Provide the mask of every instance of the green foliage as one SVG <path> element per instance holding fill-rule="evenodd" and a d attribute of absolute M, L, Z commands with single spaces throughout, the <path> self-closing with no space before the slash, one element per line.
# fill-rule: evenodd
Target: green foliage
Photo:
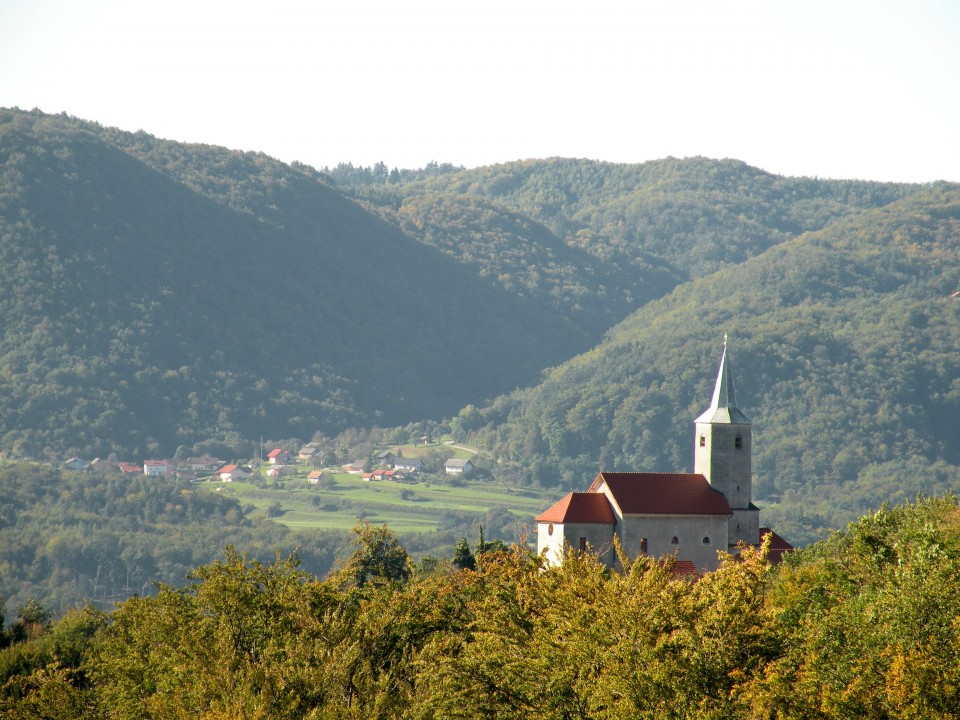
<path fill-rule="evenodd" d="M 462 570 L 476 570 L 476 560 L 465 537 L 461 537 L 454 549 L 454 554 L 451 561 L 454 566 Z"/>
<path fill-rule="evenodd" d="M 773 587 L 771 607 L 777 615 L 782 635 L 783 654 L 767 667 L 753 702 L 779 708 L 785 717 L 852 717 L 946 718 L 954 716 L 960 699 L 960 600 L 956 590 L 960 559 L 960 519 L 954 497 L 890 509 L 885 507 L 851 525 L 847 531 L 794 556 Z"/>
<path fill-rule="evenodd" d="M 201 711 L 209 717 L 245 717 L 300 718 L 324 696 L 324 688 L 317 670 L 326 652 L 321 619 L 334 597 L 330 589 L 299 571 L 296 557 L 281 559 L 267 566 L 228 549 L 225 559 L 196 571 L 196 584 L 186 591 L 162 587 L 157 597 L 128 599 L 113 615 L 111 624 L 91 661 L 91 676 L 101 690 L 100 699 L 115 718 L 157 718 L 186 717 Z"/>
<path fill-rule="evenodd" d="M 241 543 L 253 557 L 268 558 L 300 546 L 305 568 L 315 573 L 326 573 L 347 542 L 335 532 L 297 532 L 265 520 L 249 520 L 236 500 L 174 479 L 62 472 L 29 463 L 0 464 L 0 596 L 6 600 L 8 609 L 21 608 L 24 615 L 12 624 L 13 632 L 29 635 L 31 627 L 45 628 L 41 611 L 51 610 L 56 615 L 88 599 L 104 607 L 133 594 L 152 593 L 155 581 L 179 586 L 196 566 L 212 561 L 221 548 L 233 542 Z"/>
<path fill-rule="evenodd" d="M 956 378 L 960 375 L 960 304 L 950 295 L 960 282 L 955 272 L 960 258 L 960 190 L 936 186 L 882 208 L 839 219 L 822 230 L 786 241 L 746 262 L 685 285 L 666 298 L 649 304 L 612 330 L 597 348 L 548 372 L 538 388 L 514 393 L 481 411 L 488 423 L 468 438 L 498 458 L 496 473 L 515 472 L 524 482 L 580 489 L 598 469 L 682 471 L 691 467 L 691 422 L 709 401 L 722 335 L 729 330 L 739 402 L 754 422 L 754 496 L 763 504 L 765 521 L 798 545 L 813 542 L 887 499 L 896 502 L 926 494 L 960 490 L 960 456 L 952 436 L 952 418 L 960 417 Z"/>
<path fill-rule="evenodd" d="M 400 582 L 342 583 L 341 572 L 323 582 L 301 570 L 296 556 L 279 557 L 267 565 L 228 548 L 223 558 L 196 570 L 189 588 L 162 586 L 156 596 L 125 599 L 108 618 L 86 607 L 1 652 L 29 660 L 17 666 L 7 663 L 0 687 L 0 712 L 16 718 L 444 718 L 738 719 L 952 718 L 960 698 L 960 512 L 952 496 L 878 511 L 771 569 L 765 548 L 742 548 L 737 558 L 725 555 L 718 570 L 694 581 L 673 576 L 670 560 L 620 558 L 621 570 L 611 571 L 592 553 L 568 553 L 562 566 L 548 568 L 518 545 L 488 555 L 478 571 L 438 567 Z M 371 546 L 389 538 L 376 528 L 358 527 L 358 537 Z"/>
<path fill-rule="evenodd" d="M 454 413 L 458 407 L 534 381 L 541 368 L 587 346 L 587 336 L 559 313 L 503 292 L 456 261 L 429 248 L 346 199 L 307 166 L 288 166 L 260 155 L 162 141 L 142 133 L 125 133 L 64 117 L 0 109 L 0 391 L 7 400 L 0 410 L 0 447 L 19 456 L 172 455 L 176 448 L 210 440 L 236 445 L 262 435 L 306 438 L 319 430 L 331 434 L 355 425 L 396 424 Z"/>
<path fill-rule="evenodd" d="M 777 177 L 735 161 L 669 158 L 636 166 L 560 159 L 517 162 L 471 170 L 433 163 L 418 172 L 342 166 L 324 173 L 254 154 L 166 142 L 60 116 L 0 110 L 0 371 L 0 451 L 54 460 L 75 453 L 157 455 L 191 447 L 251 452 L 251 437 L 306 438 L 319 431 L 331 437 L 354 426 L 395 425 L 397 434 L 447 416 L 453 435 L 485 448 L 495 480 L 560 489 L 581 488 L 598 469 L 689 470 L 690 421 L 706 403 L 721 335 L 730 331 L 743 404 L 756 423 L 755 493 L 768 521 L 799 545 L 821 538 L 881 502 L 960 488 L 960 457 L 950 424 L 960 414 L 958 286 L 959 190 L 952 184 L 915 185 Z"/>
<path fill-rule="evenodd" d="M 359 520 L 352 530 L 354 537 L 352 543 L 356 549 L 339 573 L 342 578 L 356 587 L 361 588 L 369 584 L 377 584 L 406 581 L 411 575 L 411 559 L 394 535 L 386 526 L 375 526 Z"/>

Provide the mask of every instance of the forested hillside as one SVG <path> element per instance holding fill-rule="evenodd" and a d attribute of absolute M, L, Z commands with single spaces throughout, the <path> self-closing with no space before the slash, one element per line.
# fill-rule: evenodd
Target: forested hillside
<path fill-rule="evenodd" d="M 748 549 L 697 581 L 672 576 L 670 564 L 642 557 L 613 574 L 590 553 L 569 553 L 562 567 L 547 568 L 523 546 L 459 555 L 459 562 L 415 572 L 402 545 L 384 528 L 357 526 L 353 556 L 324 580 L 303 572 L 294 556 L 263 564 L 233 550 L 195 571 L 193 586 L 183 591 L 164 586 L 155 597 L 130 597 L 108 617 L 87 606 L 54 621 L 36 604 L 20 608 L 0 642 L 0 714 L 13 718 L 273 718 L 494 718 L 702 720 L 706 718 L 822 720 L 868 718 L 948 720 L 960 704 L 960 522 L 954 497 L 872 512 L 843 532 L 791 556 L 778 569 L 767 565 L 763 550 Z"/>
<path fill-rule="evenodd" d="M 40 112 L 1 111 L 0 136 L 0 450 L 18 456 L 171 455 L 180 445 L 238 456 L 257 438 L 301 440 L 354 428 L 450 419 L 456 438 L 478 444 L 495 479 L 562 489 L 583 488 L 598 470 L 683 470 L 691 467 L 692 420 L 707 404 L 724 333 L 729 333 L 742 406 L 754 420 L 756 493 L 768 521 L 795 543 L 809 542 L 879 504 L 960 487 L 958 450 L 949 433 L 960 413 L 958 342 L 958 191 L 954 184 L 910 185 L 778 177 L 732 160 L 674 159 L 631 165 L 560 159 L 532 160 L 469 170 L 447 166 L 391 172 L 341 166 L 323 171 L 217 147 L 184 145 Z"/>
<path fill-rule="evenodd" d="M 660 281 L 645 286 L 651 295 L 674 284 L 659 302 L 650 302 L 612 329 L 595 349 L 549 372 L 539 386 L 501 398 L 482 410 L 463 412 L 454 427 L 497 457 L 496 474 L 563 489 L 583 489 L 598 469 L 689 470 L 692 466 L 692 421 L 708 403 L 723 336 L 730 333 L 741 402 L 755 422 L 755 496 L 765 507 L 764 518 L 797 543 L 808 543 L 886 501 L 899 502 L 924 494 L 960 489 L 960 453 L 949 435 L 960 414 L 956 377 L 960 376 L 960 298 L 951 297 L 960 287 L 960 215 L 956 185 L 917 186 L 776 177 L 733 161 L 667 159 L 634 167 L 568 160 L 529 161 L 473 170 L 451 169 L 408 178 L 402 183 L 359 182 L 347 172 L 339 182 L 427 243 L 458 236 L 454 218 L 439 211 L 454 199 L 462 205 L 507 207 L 618 270 L 634 266 Z M 480 259 L 472 247 L 470 261 L 491 275 L 516 283 L 515 266 L 494 253 Z M 529 293 L 544 285 L 539 276 L 527 285 Z"/>
<path fill-rule="evenodd" d="M 734 160 L 668 159 L 635 165 L 620 165 L 584 160 L 549 159 L 509 163 L 480 169 L 413 174 L 400 185 L 387 182 L 355 184 L 355 174 L 343 173 L 342 186 L 372 204 L 394 210 L 397 222 L 419 237 L 441 245 L 444 237 L 457 237 L 470 213 L 449 213 L 449 224 L 445 223 L 442 208 L 450 203 L 494 205 L 524 216 L 547 228 L 568 247 L 581 249 L 606 266 L 636 279 L 654 271 L 655 288 L 664 289 L 667 278 L 684 280 L 713 273 L 724 266 L 738 263 L 803 232 L 821 229 L 833 220 L 885 205 L 918 192 L 921 186 L 857 181 L 836 181 L 776 176 Z M 498 246 L 487 242 L 487 257 L 471 244 L 469 257 L 514 274 L 521 266 L 501 256 Z M 542 277 L 534 277 L 527 290 L 534 291 L 539 283 L 549 286 L 551 268 L 537 265 Z M 645 299 L 649 294 L 625 284 L 634 296 Z M 335 180 L 342 175 L 335 168 L 330 173 Z"/>
<path fill-rule="evenodd" d="M 250 512 L 235 500 L 182 481 L 55 471 L 36 464 L 4 464 L 0 465 L 0 616 L 5 603 L 9 611 L 36 601 L 57 615 L 87 599 L 108 610 L 114 602 L 136 595 L 154 595 L 157 581 L 180 587 L 194 567 L 214 561 L 231 542 L 265 562 L 273 560 L 278 552 L 288 553 L 299 547 L 304 569 L 323 576 L 347 547 L 343 532 L 295 531 Z"/>
<path fill-rule="evenodd" d="M 679 470 L 692 468 L 692 420 L 708 405 L 724 333 L 730 333 L 739 404 L 753 418 L 755 497 L 765 504 L 764 519 L 793 541 L 805 544 L 885 501 L 898 502 L 924 494 L 960 489 L 960 450 L 952 435 L 960 413 L 960 298 L 952 296 L 960 287 L 960 190 L 933 186 L 904 200 L 837 220 L 823 229 L 787 240 L 745 262 L 685 284 L 661 300 L 649 304 L 612 330 L 597 348 L 551 371 L 539 387 L 503 398 L 481 412 L 470 437 L 535 482 L 581 488 L 597 469 Z"/>
<path fill-rule="evenodd" d="M 260 155 L 160 141 L 145 134 L 122 133 L 61 116 L 5 111 L 0 114 L 0 319 L 0 446 L 17 455 L 87 453 L 171 454 L 177 446 L 211 439 L 233 443 L 261 436 L 307 438 L 318 430 L 332 434 L 349 426 L 395 424 L 454 413 L 462 406 L 537 380 L 541 369 L 587 347 L 587 335 L 544 304 L 510 295 L 448 257 L 415 241 L 347 200 L 310 168 L 288 166 Z"/>

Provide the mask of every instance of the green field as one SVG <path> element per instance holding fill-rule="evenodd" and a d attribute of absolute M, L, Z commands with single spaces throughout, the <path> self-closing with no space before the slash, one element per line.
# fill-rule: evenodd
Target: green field
<path fill-rule="evenodd" d="M 325 471 L 323 485 L 311 485 L 306 481 L 307 469 L 285 478 L 278 483 L 270 481 L 260 487 L 250 482 L 235 483 L 207 482 L 201 486 L 209 491 L 227 494 L 237 498 L 243 505 L 254 505 L 254 513 L 261 513 L 293 528 L 334 529 L 350 529 L 359 517 L 374 524 L 386 524 L 396 532 L 428 532 L 440 528 L 452 513 L 483 514 L 496 507 L 506 508 L 520 520 L 531 520 L 557 500 L 556 493 L 540 492 L 524 489 L 512 489 L 482 481 L 458 480 L 451 482 L 445 478 L 423 477 L 416 482 L 368 481 L 356 475 Z"/>

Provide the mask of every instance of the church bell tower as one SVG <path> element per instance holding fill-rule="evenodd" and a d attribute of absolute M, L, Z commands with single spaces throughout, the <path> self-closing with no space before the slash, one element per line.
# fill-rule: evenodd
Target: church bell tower
<path fill-rule="evenodd" d="M 752 443 L 751 420 L 737 407 L 726 335 L 723 352 L 710 407 L 695 420 L 695 451 L 694 472 L 703 475 L 712 487 L 724 494 L 733 512 L 728 524 L 728 548 L 732 551 L 740 540 L 752 545 L 759 545 L 759 509 L 752 502 Z"/>

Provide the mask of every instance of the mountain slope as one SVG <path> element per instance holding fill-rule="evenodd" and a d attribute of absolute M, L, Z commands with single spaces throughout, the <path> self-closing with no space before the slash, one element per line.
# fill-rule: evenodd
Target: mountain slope
<path fill-rule="evenodd" d="M 535 389 L 503 398 L 484 411 L 489 426 L 473 440 L 483 442 L 505 461 L 515 461 L 530 480 L 546 484 L 581 485 L 601 466 L 607 469 L 684 470 L 692 466 L 692 419 L 707 405 L 723 335 L 729 331 L 740 404 L 754 420 L 756 496 L 770 506 L 766 515 L 794 541 L 805 542 L 886 500 L 912 499 L 918 492 L 960 491 L 960 451 L 953 437 L 960 412 L 960 299 L 951 297 L 960 285 L 960 190 L 946 185 L 927 188 L 907 199 L 845 218 L 781 244 L 744 263 L 682 286 L 664 299 L 651 303 L 611 330 L 605 343 L 557 368 Z"/>
<path fill-rule="evenodd" d="M 345 199 L 307 168 L 292 168 L 262 156 L 205 147 L 197 148 L 104 129 L 67 118 L 5 110 L 0 117 L 0 391 L 7 400 L 0 411 L 0 443 L 18 453 L 39 453 L 48 447 L 64 452 L 172 452 L 177 445 L 211 438 L 308 437 L 319 429 L 331 433 L 350 425 L 393 424 L 444 414 L 535 379 L 542 368 L 586 347 L 586 337 L 557 315 L 505 293 L 442 254 L 411 239 Z"/>
<path fill-rule="evenodd" d="M 565 314 L 597 342 L 605 330 L 651 300 L 661 297 L 682 283 L 740 263 L 803 232 L 818 230 L 835 220 L 888 204 L 920 191 L 920 185 L 778 177 L 733 160 L 667 159 L 632 165 L 555 158 L 509 163 L 470 170 L 434 167 L 398 173 L 399 177 L 342 166 L 328 171 L 335 182 L 381 216 L 421 242 L 437 247 L 501 286 L 505 291 L 538 301 Z"/>
<path fill-rule="evenodd" d="M 480 198 L 538 221 L 569 245 L 581 248 L 612 265 L 630 270 L 653 258 L 667 264 L 683 278 L 698 277 L 742 261 L 800 233 L 816 230 L 839 218 L 884 205 L 918 192 L 922 186 L 875 182 L 779 177 L 734 160 L 680 159 L 671 158 L 632 165 L 556 158 L 524 161 L 413 178 L 399 186 L 356 186 L 351 188 L 359 196 L 383 203 L 407 202 L 416 197 L 463 195 Z"/>

